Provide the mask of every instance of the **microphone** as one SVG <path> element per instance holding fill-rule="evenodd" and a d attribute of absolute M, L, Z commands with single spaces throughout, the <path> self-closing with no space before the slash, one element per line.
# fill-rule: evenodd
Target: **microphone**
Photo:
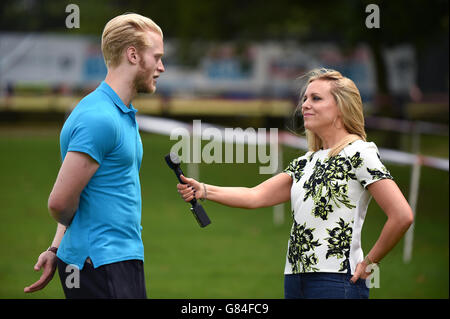
<path fill-rule="evenodd" d="M 190 201 L 191 207 L 190 209 L 197 221 L 200 227 L 204 227 L 210 224 L 211 222 L 208 216 L 203 208 L 201 204 L 198 203 L 195 197 Z M 184 175 L 181 169 L 180 164 L 181 162 L 178 156 L 175 153 L 171 152 L 165 156 L 165 160 L 167 164 L 174 172 L 178 179 L 181 184 L 185 184 L 181 179 L 180 175 Z"/>

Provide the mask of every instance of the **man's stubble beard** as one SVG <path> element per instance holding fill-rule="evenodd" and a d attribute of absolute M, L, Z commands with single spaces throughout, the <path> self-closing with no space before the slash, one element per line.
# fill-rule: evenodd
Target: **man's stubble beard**
<path fill-rule="evenodd" d="M 139 63 L 141 69 L 137 74 L 133 82 L 133 85 L 137 93 L 152 93 L 156 90 L 152 86 L 147 82 L 152 80 L 151 71 L 152 70 L 148 70 L 146 66 L 145 61 L 141 60 Z"/>

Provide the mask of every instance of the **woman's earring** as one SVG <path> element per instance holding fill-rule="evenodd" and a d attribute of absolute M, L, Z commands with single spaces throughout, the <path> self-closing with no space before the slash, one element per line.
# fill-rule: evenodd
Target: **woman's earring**
<path fill-rule="evenodd" d="M 337 116 L 333 122 L 333 126 L 337 129 L 341 129 L 343 127 L 337 127 L 335 124 L 336 121 L 338 117 Z"/>

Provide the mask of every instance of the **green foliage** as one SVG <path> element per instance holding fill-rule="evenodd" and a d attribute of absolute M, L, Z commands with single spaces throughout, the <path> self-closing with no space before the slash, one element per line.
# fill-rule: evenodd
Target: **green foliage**
<path fill-rule="evenodd" d="M 414 42 L 423 45 L 448 33 L 448 1 L 443 0 L 426 1 L 422 0 L 404 1 L 370 0 L 322 1 L 318 2 L 281 0 L 260 2 L 256 0 L 241 1 L 237 0 L 219 1 L 192 0 L 188 1 L 180 0 L 154 1 L 138 0 L 94 1 L 80 0 L 76 2 L 80 10 L 80 29 L 66 30 L 65 19 L 68 14 L 64 11 L 68 3 L 55 0 L 0 2 L 0 30 L 62 32 L 71 32 L 100 35 L 106 22 L 114 16 L 127 12 L 134 12 L 151 17 L 162 27 L 166 36 L 188 40 L 225 40 L 297 39 L 306 37 L 316 40 L 320 38 L 332 38 L 345 44 L 356 43 L 363 40 L 376 41 L 391 44 Z M 369 13 L 365 12 L 366 5 L 376 3 L 380 9 L 381 28 L 377 31 L 365 28 L 365 20 Z"/>

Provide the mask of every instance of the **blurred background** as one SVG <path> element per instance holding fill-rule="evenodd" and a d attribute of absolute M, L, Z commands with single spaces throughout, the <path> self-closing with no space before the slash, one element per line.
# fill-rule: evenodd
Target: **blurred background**
<path fill-rule="evenodd" d="M 19 0 L 0 3 L 0 212 L 0 298 L 64 298 L 57 274 L 44 290 L 28 296 L 22 289 L 39 278 L 33 267 L 40 253 L 50 245 L 57 226 L 47 213 L 47 200 L 60 166 L 59 133 L 65 119 L 81 98 L 96 88 L 106 75 L 100 44 L 103 27 L 114 16 L 127 12 L 134 12 L 151 17 L 164 31 L 166 72 L 159 79 L 156 94 L 138 96 L 133 103 L 140 115 L 163 121 L 168 119 L 191 125 L 194 118 L 221 127 L 272 128 L 302 134 L 301 118 L 295 113 L 301 82 L 298 78 L 313 67 L 334 68 L 355 81 L 363 99 L 368 140 L 375 142 L 382 151 L 382 158 L 416 213 L 415 226 L 384 260 L 381 266 L 379 288 L 371 289 L 371 298 L 448 298 L 448 212 L 448 161 L 449 83 L 448 0 L 420 1 L 251 1 L 181 1 L 145 1 L 137 0 L 93 1 Z M 148 298 L 283 298 L 283 272 L 291 221 L 290 204 L 252 211 L 228 208 L 208 202 L 203 204 L 213 223 L 204 229 L 199 228 L 186 205 L 176 194 L 176 180 L 162 159 L 176 142 L 152 127 L 141 126 L 144 154 L 141 176 L 143 203 L 142 221 Z M 271 176 L 258 174 L 259 163 L 215 163 L 184 167 L 189 174 L 207 183 L 229 186 L 254 186 Z M 368 251 L 376 240 L 387 218 L 374 201 L 370 205 L 362 236 L 364 250 Z M 306 151 L 301 145 L 280 143 L 282 168 Z M 379 10 L 370 10 L 369 4 L 376 4 Z"/>

